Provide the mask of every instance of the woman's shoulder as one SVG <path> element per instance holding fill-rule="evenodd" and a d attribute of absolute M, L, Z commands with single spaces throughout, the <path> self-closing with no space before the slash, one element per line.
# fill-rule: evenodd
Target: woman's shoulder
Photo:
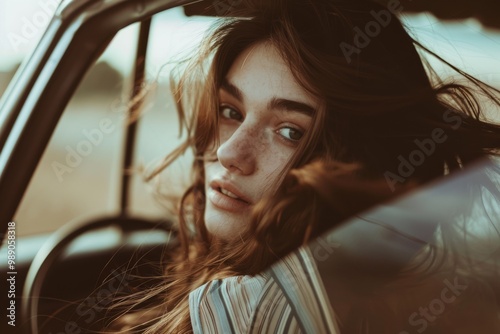
<path fill-rule="evenodd" d="M 286 307 L 289 308 L 297 327 L 303 333 L 339 333 L 335 319 L 333 309 L 329 301 L 314 258 L 309 247 L 302 247 L 284 258 L 271 267 L 267 272 L 270 277 L 269 290 L 276 290 L 278 294 L 282 295 L 285 300 Z M 272 305 L 272 301 L 267 303 Z"/>
<path fill-rule="evenodd" d="M 191 292 L 189 296 L 189 301 L 191 320 L 194 333 L 245 333 L 251 320 L 253 313 L 259 302 L 264 287 L 269 280 L 268 276 L 264 274 L 252 276 L 247 275 L 239 276 L 233 276 L 215 280 L 208 282 Z"/>
<path fill-rule="evenodd" d="M 286 257 L 261 274 L 254 276 L 233 276 L 222 279 L 211 281 L 191 292 L 189 299 L 192 325 L 195 333 L 210 333 L 214 332 L 233 333 L 260 333 L 264 332 L 283 333 L 309 333 L 313 332 L 330 333 L 337 333 L 332 309 L 325 295 L 324 290 L 315 265 L 311 255 L 307 248 L 303 248 Z"/>

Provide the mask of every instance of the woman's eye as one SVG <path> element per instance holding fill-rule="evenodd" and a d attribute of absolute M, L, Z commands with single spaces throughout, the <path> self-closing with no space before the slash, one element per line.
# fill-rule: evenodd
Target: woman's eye
<path fill-rule="evenodd" d="M 303 134 L 301 131 L 294 128 L 288 127 L 287 127 L 280 129 L 278 132 L 287 139 L 295 142 L 300 140 L 303 135 Z"/>
<path fill-rule="evenodd" d="M 223 115 L 221 116 L 227 119 L 233 119 L 239 121 L 243 120 L 243 117 L 241 113 L 234 109 L 230 107 L 226 106 L 221 106 L 219 110 L 220 110 L 220 114 Z"/>

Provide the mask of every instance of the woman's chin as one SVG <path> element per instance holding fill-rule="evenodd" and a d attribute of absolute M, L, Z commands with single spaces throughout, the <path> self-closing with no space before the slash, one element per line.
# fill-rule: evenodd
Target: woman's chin
<path fill-rule="evenodd" d="M 225 240 L 227 241 L 236 238 L 241 235 L 244 231 L 244 227 L 248 225 L 249 216 L 241 213 L 225 212 L 221 212 L 217 210 L 213 210 L 207 205 L 205 213 L 205 225 L 208 232 L 213 236 L 219 239 Z"/>

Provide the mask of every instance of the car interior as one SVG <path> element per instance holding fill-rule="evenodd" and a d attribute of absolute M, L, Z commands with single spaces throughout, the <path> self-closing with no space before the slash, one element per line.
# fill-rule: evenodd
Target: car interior
<path fill-rule="evenodd" d="M 148 219 L 130 213 L 132 180 L 128 170 L 133 169 L 138 122 L 130 122 L 125 131 L 122 146 L 122 160 L 117 162 L 122 172 L 114 199 L 119 204 L 120 212 L 70 221 L 56 232 L 17 239 L 18 252 L 15 260 L 17 324 L 15 330 L 20 333 L 88 333 L 99 330 L 110 315 L 105 311 L 112 297 L 125 293 L 124 285 L 137 286 L 144 283 L 138 277 L 158 277 L 158 269 L 154 264 L 162 261 L 170 248 L 176 245 L 176 236 L 170 219 Z M 62 2 L 35 50 L 19 69 L 3 97 L 0 107 L 0 196 L 2 203 L 0 213 L 1 235 L 7 235 L 8 222 L 12 221 L 55 129 L 72 97 L 86 74 L 118 32 L 129 25 L 138 23 L 139 31 L 135 46 L 133 81 L 128 98 L 132 100 L 139 94 L 146 75 L 145 60 L 147 55 L 152 16 L 181 5 L 186 16 L 227 16 L 242 1 L 158 0 L 87 0 Z M 343 244 L 352 239 L 352 245 L 363 245 L 352 250 L 354 266 L 349 268 L 345 277 L 375 275 L 381 271 L 379 264 L 384 262 L 386 271 L 396 270 L 413 254 L 423 241 L 429 240 L 441 218 L 441 210 L 421 211 L 434 199 L 450 196 L 460 203 L 456 196 L 459 182 L 475 182 L 479 171 L 496 168 L 493 161 L 481 161 L 453 177 L 431 183 L 415 192 L 373 209 L 360 217 L 354 217 L 324 237 Z M 326 280 L 335 270 L 325 261 L 318 265 Z M 142 102 L 130 104 L 128 111 L 130 118 L 143 106 Z M 496 295 L 496 301 L 500 308 L 500 283 L 489 282 Z M 13 329 L 2 320 L 0 333 L 13 333 Z M 365 225 L 368 218 L 378 221 L 384 220 L 386 225 Z M 377 243 L 367 236 L 380 233 L 384 236 Z M 0 265 L 2 272 L 10 272 L 4 260 Z M 1 254 L 6 253 L 7 245 L 3 240 Z M 491 261 L 498 261 L 498 251 Z M 404 220 L 407 224 L 394 226 Z M 2 300 L 2 308 L 9 306 Z M 148 284 L 155 284 L 154 278 Z"/>

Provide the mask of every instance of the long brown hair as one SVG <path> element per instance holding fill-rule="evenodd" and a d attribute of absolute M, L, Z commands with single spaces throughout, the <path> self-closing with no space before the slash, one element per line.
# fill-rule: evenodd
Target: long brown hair
<path fill-rule="evenodd" d="M 481 157 L 496 153 L 500 145 L 500 126 L 484 121 L 482 107 L 477 96 L 482 95 L 500 107 L 499 91 L 487 85 L 456 68 L 411 38 L 397 18 L 381 5 L 368 1 L 336 0 L 257 0 L 246 2 L 241 11 L 233 13 L 234 18 L 225 18 L 212 32 L 201 53 L 176 83 L 174 93 L 181 122 L 187 132 L 187 140 L 160 165 L 148 178 L 154 177 L 188 149 L 192 149 L 195 157 L 192 171 L 193 181 L 180 200 L 178 207 L 178 234 L 180 245 L 176 252 L 168 255 L 163 284 L 147 291 L 140 291 L 117 302 L 114 307 L 124 309 L 123 314 L 112 327 L 120 327 L 128 332 L 141 331 L 148 333 L 191 333 L 188 300 L 189 292 L 211 280 L 233 275 L 256 274 L 291 251 L 331 228 L 346 218 L 380 201 L 394 196 L 409 186 L 428 181 L 463 167 Z M 255 208 L 252 223 L 245 235 L 237 241 L 222 242 L 211 237 L 205 227 L 203 218 L 205 199 L 203 160 L 210 145 L 218 140 L 218 90 L 235 59 L 246 49 L 259 42 L 270 42 L 279 52 L 302 87 L 322 101 L 323 105 L 313 118 L 311 129 L 304 136 L 296 152 L 279 179 L 284 180 L 275 192 L 260 202 Z M 407 178 L 397 174 L 402 159 L 415 150 L 416 140 L 423 141 L 431 137 L 433 129 L 441 129 L 447 137 Z M 358 28 L 374 20 L 373 12 L 390 13 L 390 23 L 363 48 L 346 56 L 344 45 L 355 46 Z M 443 82 L 420 60 L 419 51 L 437 58 L 468 79 L 468 86 L 454 82 Z M 367 190 L 367 179 L 373 187 Z"/>

